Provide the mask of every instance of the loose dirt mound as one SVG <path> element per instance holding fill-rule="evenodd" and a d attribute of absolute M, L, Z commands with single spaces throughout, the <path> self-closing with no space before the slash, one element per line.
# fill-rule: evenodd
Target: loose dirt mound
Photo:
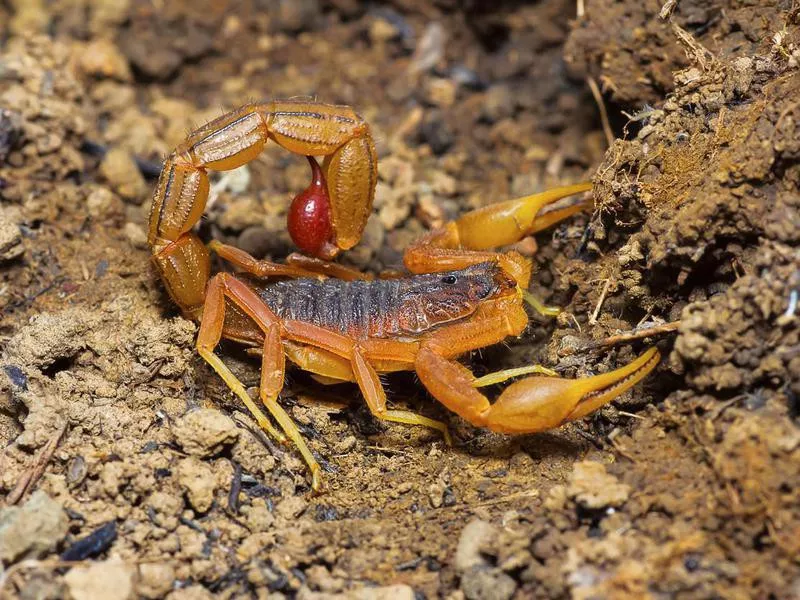
<path fill-rule="evenodd" d="M 574 21 L 575 4 L 559 0 L 456 9 L 455 3 L 406 0 L 371 6 L 345 0 L 282 2 L 123 2 L 0 3 L 0 345 L 0 494 L 0 593 L 23 598 L 192 598 L 223 597 L 392 598 L 800 597 L 800 399 L 800 27 L 793 2 L 673 2 L 671 21 L 658 18 L 661 2 L 592 0 Z M 193 350 L 196 327 L 178 316 L 149 267 L 143 226 L 160 160 L 192 127 L 250 99 L 302 95 L 354 105 L 373 126 L 381 156 L 376 208 L 361 244 L 344 261 L 363 269 L 396 268 L 407 241 L 465 209 L 591 177 L 597 209 L 536 237 L 536 294 L 566 309 L 553 324 L 538 320 L 520 340 L 470 358 L 477 373 L 536 360 L 572 377 L 607 371 L 655 342 L 667 357 L 646 382 L 594 417 L 543 435 L 510 438 L 476 430 L 430 401 L 413 377 L 389 378 L 391 400 L 448 421 L 457 437 L 454 449 L 428 430 L 375 424 L 353 387 L 322 388 L 293 371 L 282 399 L 325 467 L 326 495 L 310 497 L 305 465 L 295 453 L 270 442 Z M 199 232 L 275 259 L 292 250 L 284 228 L 288 199 L 308 182 L 306 161 L 273 148 L 245 169 L 214 179 L 212 204 Z M 584 79 L 599 83 L 619 139 L 607 149 L 596 105 Z M 231 344 L 222 353 L 248 387 L 258 384 L 258 364 Z"/>

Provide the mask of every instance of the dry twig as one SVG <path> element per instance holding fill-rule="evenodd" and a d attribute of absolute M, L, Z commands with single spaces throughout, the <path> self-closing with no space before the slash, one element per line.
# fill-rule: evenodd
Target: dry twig
<path fill-rule="evenodd" d="M 715 55 L 701 44 L 688 32 L 675 23 L 672 23 L 672 29 L 678 40 L 684 47 L 686 53 L 689 60 L 695 62 L 705 71 L 708 66 L 717 62 Z"/>
<path fill-rule="evenodd" d="M 610 123 L 606 107 L 599 87 L 592 77 L 587 77 L 586 81 L 598 106 L 603 130 L 609 147 L 613 144 L 615 138 Z"/>
<path fill-rule="evenodd" d="M 676 331 L 679 327 L 682 321 L 676 321 L 643 329 L 639 329 L 614 335 L 597 341 L 591 342 L 583 346 L 573 349 L 571 353 L 581 353 L 612 346 L 644 338 L 667 334 Z"/>
<path fill-rule="evenodd" d="M 41 478 L 63 435 L 67 427 L 65 422 L 59 429 L 53 437 L 42 449 L 36 458 L 33 465 L 20 477 L 15 487 L 7 497 L 7 504 L 14 505 L 24 496 L 25 492 L 29 489 Z"/>
<path fill-rule="evenodd" d="M 600 310 L 608 292 L 612 279 L 608 278 L 605 282 L 600 297 L 594 310 L 589 320 L 589 324 L 595 324 L 599 315 Z"/>
<path fill-rule="evenodd" d="M 662 7 L 660 11 L 659 16 L 662 20 L 667 20 L 671 15 L 680 0 L 666 0 Z"/>

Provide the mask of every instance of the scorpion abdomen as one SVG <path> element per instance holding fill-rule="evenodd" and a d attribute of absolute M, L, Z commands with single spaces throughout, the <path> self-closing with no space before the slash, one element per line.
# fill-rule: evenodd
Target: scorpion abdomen
<path fill-rule="evenodd" d="M 250 279 L 249 283 L 254 287 L 262 299 L 279 318 L 302 321 L 358 337 L 386 337 L 400 333 L 397 320 L 392 318 L 398 311 L 400 303 L 400 286 L 398 280 L 359 281 L 296 279 L 265 284 L 261 281 Z"/>

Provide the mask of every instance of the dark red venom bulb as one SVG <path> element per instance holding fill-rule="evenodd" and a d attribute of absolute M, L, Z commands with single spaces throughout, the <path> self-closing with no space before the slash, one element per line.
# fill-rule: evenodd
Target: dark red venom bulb
<path fill-rule="evenodd" d="M 312 172 L 312 180 L 309 186 L 294 198 L 289 209 L 287 221 L 288 230 L 293 241 L 301 251 L 312 256 L 327 259 L 333 258 L 338 250 L 333 243 L 333 233 L 331 219 L 331 205 L 326 183 L 320 166 L 314 157 L 307 156 Z"/>

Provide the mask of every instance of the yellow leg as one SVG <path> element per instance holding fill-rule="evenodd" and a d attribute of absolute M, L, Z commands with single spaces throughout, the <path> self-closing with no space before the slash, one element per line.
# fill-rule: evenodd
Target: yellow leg
<path fill-rule="evenodd" d="M 374 416 L 382 420 L 410 424 L 422 425 L 442 432 L 446 443 L 452 446 L 452 441 L 446 424 L 410 411 L 400 410 L 386 410 L 386 395 L 377 373 L 360 351 L 353 351 L 352 365 L 353 373 L 371 412 Z"/>
<path fill-rule="evenodd" d="M 376 416 L 382 420 L 414 425 L 421 425 L 441 432 L 445 442 L 448 446 L 452 446 L 452 440 L 447 425 L 443 422 L 429 418 L 411 411 L 401 410 L 388 410 Z"/>
<path fill-rule="evenodd" d="M 250 397 L 241 383 L 220 358 L 211 351 L 207 351 L 203 349 L 198 349 L 199 353 L 244 404 L 256 420 L 258 424 L 262 429 L 281 443 L 286 443 L 287 439 L 281 432 L 274 428 L 267 418 L 257 405 Z"/>
<path fill-rule="evenodd" d="M 507 369 L 488 374 L 476 379 L 472 382 L 473 387 L 481 387 L 501 383 L 509 379 L 519 376 L 533 374 L 533 373 L 556 377 L 559 375 L 553 370 L 540 365 L 531 365 L 527 366 Z"/>
<path fill-rule="evenodd" d="M 548 306 L 543 303 L 531 293 L 524 289 L 522 292 L 524 300 L 537 312 L 541 315 L 547 317 L 554 317 L 559 315 L 562 311 L 560 307 Z"/>

